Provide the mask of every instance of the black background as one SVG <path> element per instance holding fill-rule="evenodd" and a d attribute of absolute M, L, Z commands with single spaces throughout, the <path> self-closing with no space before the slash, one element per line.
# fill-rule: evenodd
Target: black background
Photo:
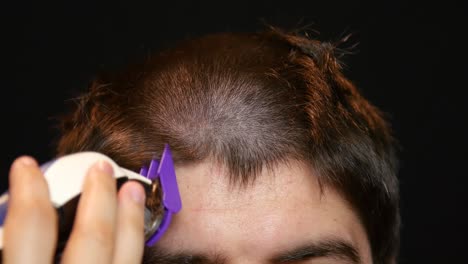
<path fill-rule="evenodd" d="M 401 263 L 468 263 L 465 250 L 466 242 L 466 191 L 467 129 L 468 111 L 465 97 L 468 79 L 466 29 L 467 4 L 442 1 L 437 3 L 401 1 L 360 2 L 354 1 L 292 1 L 214 1 L 210 2 L 180 1 L 138 3 L 129 1 L 100 2 L 96 1 L 22 2 L 1 6 L 2 34 L 1 126 L 2 132 L 1 189 L 6 190 L 9 165 L 18 155 L 29 154 L 43 162 L 52 157 L 54 140 L 57 135 L 54 117 L 65 111 L 65 101 L 83 90 L 96 71 L 125 64 L 128 60 L 160 47 L 170 45 L 173 41 L 208 33 L 224 31 L 254 31 L 263 28 L 261 21 L 288 29 L 306 25 L 320 33 L 314 35 L 323 40 L 337 40 L 344 34 L 353 33 L 352 41 L 359 42 L 354 55 L 345 57 L 346 73 L 359 87 L 366 97 L 388 114 L 402 146 L 400 175 L 402 198 L 401 206 L 403 218 Z"/>

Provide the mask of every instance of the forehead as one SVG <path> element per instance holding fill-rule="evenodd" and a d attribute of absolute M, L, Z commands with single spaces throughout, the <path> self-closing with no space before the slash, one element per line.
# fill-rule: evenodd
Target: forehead
<path fill-rule="evenodd" d="M 323 237 L 338 236 L 342 239 L 354 244 L 365 251 L 366 238 L 362 227 L 354 213 L 337 192 L 326 187 L 321 191 L 316 176 L 311 169 L 297 162 L 277 166 L 274 170 L 263 171 L 252 185 L 240 188 L 231 185 L 226 170 L 209 162 L 204 162 L 199 164 L 176 169 L 183 207 L 180 213 L 176 215 L 168 231 L 159 243 L 162 248 L 212 253 L 221 253 L 229 257 L 246 256 L 257 259 L 268 258 L 270 254 L 310 240 L 318 240 Z"/>

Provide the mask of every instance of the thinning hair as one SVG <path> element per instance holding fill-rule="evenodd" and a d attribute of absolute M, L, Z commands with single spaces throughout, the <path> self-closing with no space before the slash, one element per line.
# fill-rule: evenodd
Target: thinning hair
<path fill-rule="evenodd" d="M 93 81 L 88 92 L 76 99 L 76 107 L 62 122 L 62 135 L 58 144 L 58 155 L 87 150 L 98 151 L 108 155 L 121 165 L 136 170 L 151 158 L 161 152 L 165 142 L 171 146 L 176 164 L 196 163 L 208 158 L 228 168 L 231 182 L 243 185 L 253 182 L 262 169 L 292 159 L 304 162 L 317 171 L 320 183 L 335 188 L 349 201 L 359 216 L 370 240 L 374 263 L 395 263 L 399 245 L 399 223 L 397 165 L 394 140 L 382 114 L 361 95 L 353 84 L 344 76 L 336 54 L 335 45 L 274 29 L 262 32 L 246 34 L 234 33 L 213 34 L 183 42 L 173 48 L 151 56 L 121 72 L 102 74 Z"/>

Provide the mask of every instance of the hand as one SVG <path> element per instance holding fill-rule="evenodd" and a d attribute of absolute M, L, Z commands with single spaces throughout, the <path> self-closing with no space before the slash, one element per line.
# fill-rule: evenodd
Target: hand
<path fill-rule="evenodd" d="M 104 162 L 98 162 L 89 171 L 84 183 L 72 232 L 62 255 L 62 263 L 66 264 L 77 263 L 141 263 L 144 246 L 144 206 L 145 194 L 142 186 L 135 182 L 128 182 L 123 185 L 117 194 L 117 189 L 111 166 Z M 49 264 L 53 262 L 58 234 L 57 213 L 50 201 L 47 183 L 35 160 L 29 157 L 20 157 L 13 163 L 10 171 L 9 204 L 8 214 L 5 220 L 4 231 L 3 263 L 9 264 L 28 263 Z"/>

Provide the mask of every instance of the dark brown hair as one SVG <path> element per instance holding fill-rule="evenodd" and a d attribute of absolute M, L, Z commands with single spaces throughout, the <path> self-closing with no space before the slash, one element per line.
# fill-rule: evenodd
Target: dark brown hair
<path fill-rule="evenodd" d="M 167 51 L 147 57 L 143 62 L 117 74 L 103 74 L 92 83 L 89 91 L 77 100 L 77 107 L 63 122 L 63 134 L 58 145 L 58 155 L 87 150 L 99 151 L 110 156 L 123 166 L 137 170 L 142 164 L 161 151 L 164 143 L 169 143 L 177 164 L 194 163 L 210 158 L 229 168 L 232 182 L 243 184 L 251 183 L 262 168 L 292 159 L 299 160 L 311 165 L 318 172 L 319 182 L 338 189 L 354 208 L 366 229 L 371 245 L 374 263 L 395 263 L 399 243 L 399 223 L 397 165 L 393 140 L 388 126 L 377 109 L 361 96 L 353 84 L 342 74 L 340 65 L 335 55 L 336 47 L 332 44 L 273 29 L 264 32 L 248 34 L 216 34 L 186 41 Z"/>

